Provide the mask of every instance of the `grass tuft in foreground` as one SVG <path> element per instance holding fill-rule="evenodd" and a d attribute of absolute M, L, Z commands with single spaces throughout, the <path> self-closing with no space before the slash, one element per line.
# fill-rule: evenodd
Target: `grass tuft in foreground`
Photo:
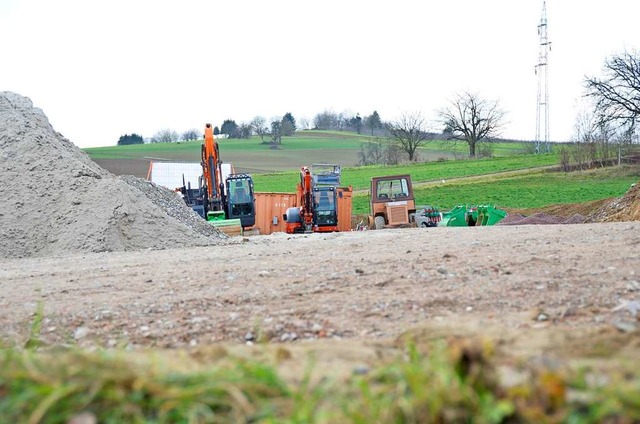
<path fill-rule="evenodd" d="M 513 371 L 528 377 L 508 387 L 501 385 L 490 343 L 464 340 L 440 340 L 421 346 L 421 352 L 410 344 L 403 358 L 381 364 L 341 379 L 318 378 L 324 372 L 311 364 L 307 372 L 294 381 L 286 381 L 278 374 L 278 365 L 238 358 L 213 366 L 193 361 L 175 361 L 175 352 L 161 351 L 144 352 L 57 350 L 41 352 L 6 349 L 0 352 L 0 415 L 4 422 L 37 423 L 66 423 L 72 418 L 85 415 L 100 423 L 335 423 L 528 422 L 637 422 L 640 418 L 640 378 L 627 367 L 614 374 L 609 371 L 605 380 L 593 370 L 571 373 L 555 370 L 526 368 Z"/>

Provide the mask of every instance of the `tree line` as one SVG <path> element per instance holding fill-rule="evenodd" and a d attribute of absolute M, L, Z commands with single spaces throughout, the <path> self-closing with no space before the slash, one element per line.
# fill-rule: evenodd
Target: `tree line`
<path fill-rule="evenodd" d="M 470 158 L 484 154 L 491 149 L 479 150 L 479 144 L 497 138 L 504 124 L 505 111 L 500 107 L 498 101 L 486 99 L 474 92 L 463 92 L 454 96 L 445 107 L 437 111 L 438 121 L 430 124 L 420 112 L 404 113 L 396 120 L 384 122 L 377 111 L 365 116 L 348 113 L 337 113 L 327 110 L 319 113 L 310 121 L 304 117 L 298 122 L 290 112 L 268 120 L 261 116 L 256 116 L 249 122 L 238 123 L 231 119 L 224 120 L 221 126 L 214 128 L 214 135 L 225 134 L 228 138 L 243 139 L 258 136 L 262 142 L 276 148 L 281 145 L 283 137 L 291 136 L 300 129 L 351 131 L 376 137 L 372 143 L 364 143 L 359 155 L 361 163 L 395 163 L 404 155 L 411 161 L 416 161 L 418 148 L 426 142 L 435 139 L 466 142 Z M 613 146 L 617 146 L 619 159 L 622 152 L 622 147 L 639 142 L 638 119 L 640 115 L 640 56 L 637 51 L 626 51 L 606 59 L 602 76 L 585 78 L 584 83 L 587 108 L 576 117 L 575 132 L 572 144 L 586 146 L 561 155 L 565 159 L 573 154 L 577 162 L 584 162 L 583 157 L 589 156 L 591 163 L 598 156 L 608 161 L 612 154 Z M 187 141 L 202 139 L 201 132 L 194 129 L 179 133 L 165 128 L 146 141 L 136 134 L 121 136 L 117 145 Z"/>

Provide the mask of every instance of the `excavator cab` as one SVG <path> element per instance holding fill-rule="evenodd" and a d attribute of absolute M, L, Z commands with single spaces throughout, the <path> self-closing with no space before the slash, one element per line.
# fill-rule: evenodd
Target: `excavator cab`
<path fill-rule="evenodd" d="M 336 191 L 334 187 L 319 187 L 313 189 L 314 213 L 314 228 L 318 229 L 315 231 L 337 231 L 337 210 L 336 206 L 337 204 Z"/>
<path fill-rule="evenodd" d="M 253 182 L 251 176 L 246 174 L 231 174 L 226 181 L 226 211 L 227 219 L 240 219 L 243 228 L 250 227 L 255 224 L 254 193 Z"/>

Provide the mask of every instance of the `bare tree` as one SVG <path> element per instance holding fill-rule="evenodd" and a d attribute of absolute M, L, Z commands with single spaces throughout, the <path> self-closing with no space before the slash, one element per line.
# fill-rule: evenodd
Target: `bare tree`
<path fill-rule="evenodd" d="M 301 130 L 305 130 L 310 128 L 310 119 L 306 117 L 302 117 L 301 119 L 300 117 L 300 128 Z"/>
<path fill-rule="evenodd" d="M 605 61 L 603 78 L 585 78 L 586 94 L 595 101 L 595 110 L 599 124 L 613 123 L 622 128 L 634 129 L 640 116 L 640 57 L 638 51 L 626 52 L 613 56 Z"/>
<path fill-rule="evenodd" d="M 184 141 L 192 141 L 197 140 L 201 136 L 200 131 L 199 131 L 195 129 L 191 129 L 186 131 L 182 133 L 181 139 Z"/>
<path fill-rule="evenodd" d="M 397 121 L 391 122 L 386 125 L 391 140 L 403 151 L 407 153 L 410 162 L 416 160 L 416 149 L 428 139 L 428 135 L 426 129 L 426 122 L 424 117 L 418 112 L 412 113 L 404 113 Z"/>
<path fill-rule="evenodd" d="M 269 134 L 269 129 L 266 124 L 266 119 L 261 116 L 255 116 L 249 125 L 252 127 L 254 133 L 260 137 L 262 143 L 266 142 L 263 138 Z"/>
<path fill-rule="evenodd" d="M 314 117 L 313 122 L 315 129 L 322 130 L 332 130 L 338 128 L 339 116 L 331 111 L 326 110 L 318 114 Z"/>
<path fill-rule="evenodd" d="M 271 130 L 270 134 L 271 140 L 271 148 L 277 148 L 281 144 L 282 140 L 282 119 L 278 117 L 279 118 L 273 118 L 271 124 Z"/>
<path fill-rule="evenodd" d="M 376 139 L 370 142 L 362 143 L 358 153 L 359 165 L 376 165 L 380 164 L 389 165 L 396 165 L 400 163 L 403 156 L 403 151 L 393 140 L 389 139 L 384 140 L 376 137 Z"/>
<path fill-rule="evenodd" d="M 612 122 L 601 121 L 595 111 L 597 109 L 588 107 L 580 110 L 577 115 L 574 127 L 574 156 L 578 169 L 589 168 L 598 165 L 604 166 L 611 165 L 616 147 L 620 153 L 619 147 L 613 145 L 615 138 L 615 132 L 612 126 Z"/>
<path fill-rule="evenodd" d="M 476 144 L 497 135 L 503 123 L 504 113 L 499 107 L 498 103 L 480 98 L 477 94 L 465 92 L 456 97 L 456 99 L 451 102 L 451 106 L 438 112 L 442 120 L 445 127 L 449 131 L 453 139 L 466 141 L 469 147 L 469 157 L 476 157 Z"/>
<path fill-rule="evenodd" d="M 386 155 L 385 151 L 385 147 L 383 143 L 379 138 L 371 142 L 362 143 L 359 150 L 358 154 L 359 160 L 358 165 L 364 165 L 383 164 Z"/>
<path fill-rule="evenodd" d="M 581 109 L 576 116 L 574 127 L 574 141 L 578 143 L 586 143 L 594 141 L 596 139 L 596 135 L 598 128 L 594 115 L 585 109 Z"/>
<path fill-rule="evenodd" d="M 178 133 L 176 131 L 168 129 L 164 129 L 157 132 L 151 139 L 151 143 L 164 143 L 177 142 L 179 139 Z"/>
<path fill-rule="evenodd" d="M 249 139 L 253 134 L 253 127 L 251 124 L 247 123 L 241 123 L 238 127 L 238 138 L 243 139 Z"/>

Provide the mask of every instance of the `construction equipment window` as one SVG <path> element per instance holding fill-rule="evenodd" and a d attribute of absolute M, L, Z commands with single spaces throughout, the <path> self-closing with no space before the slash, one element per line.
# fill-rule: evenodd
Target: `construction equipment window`
<path fill-rule="evenodd" d="M 315 198 L 314 200 L 316 205 L 316 210 L 321 211 L 331 211 L 335 210 L 334 199 L 333 192 L 327 191 L 317 191 L 313 193 Z"/>
<path fill-rule="evenodd" d="M 393 199 L 400 199 L 405 198 L 409 196 L 409 187 L 408 182 L 406 178 L 398 178 L 400 179 L 384 180 L 377 181 L 376 190 L 378 200 Z"/>
<path fill-rule="evenodd" d="M 236 204 L 242 204 L 251 202 L 251 194 L 248 180 L 235 180 L 230 182 L 229 187 L 230 195 L 230 199 L 231 203 Z"/>

